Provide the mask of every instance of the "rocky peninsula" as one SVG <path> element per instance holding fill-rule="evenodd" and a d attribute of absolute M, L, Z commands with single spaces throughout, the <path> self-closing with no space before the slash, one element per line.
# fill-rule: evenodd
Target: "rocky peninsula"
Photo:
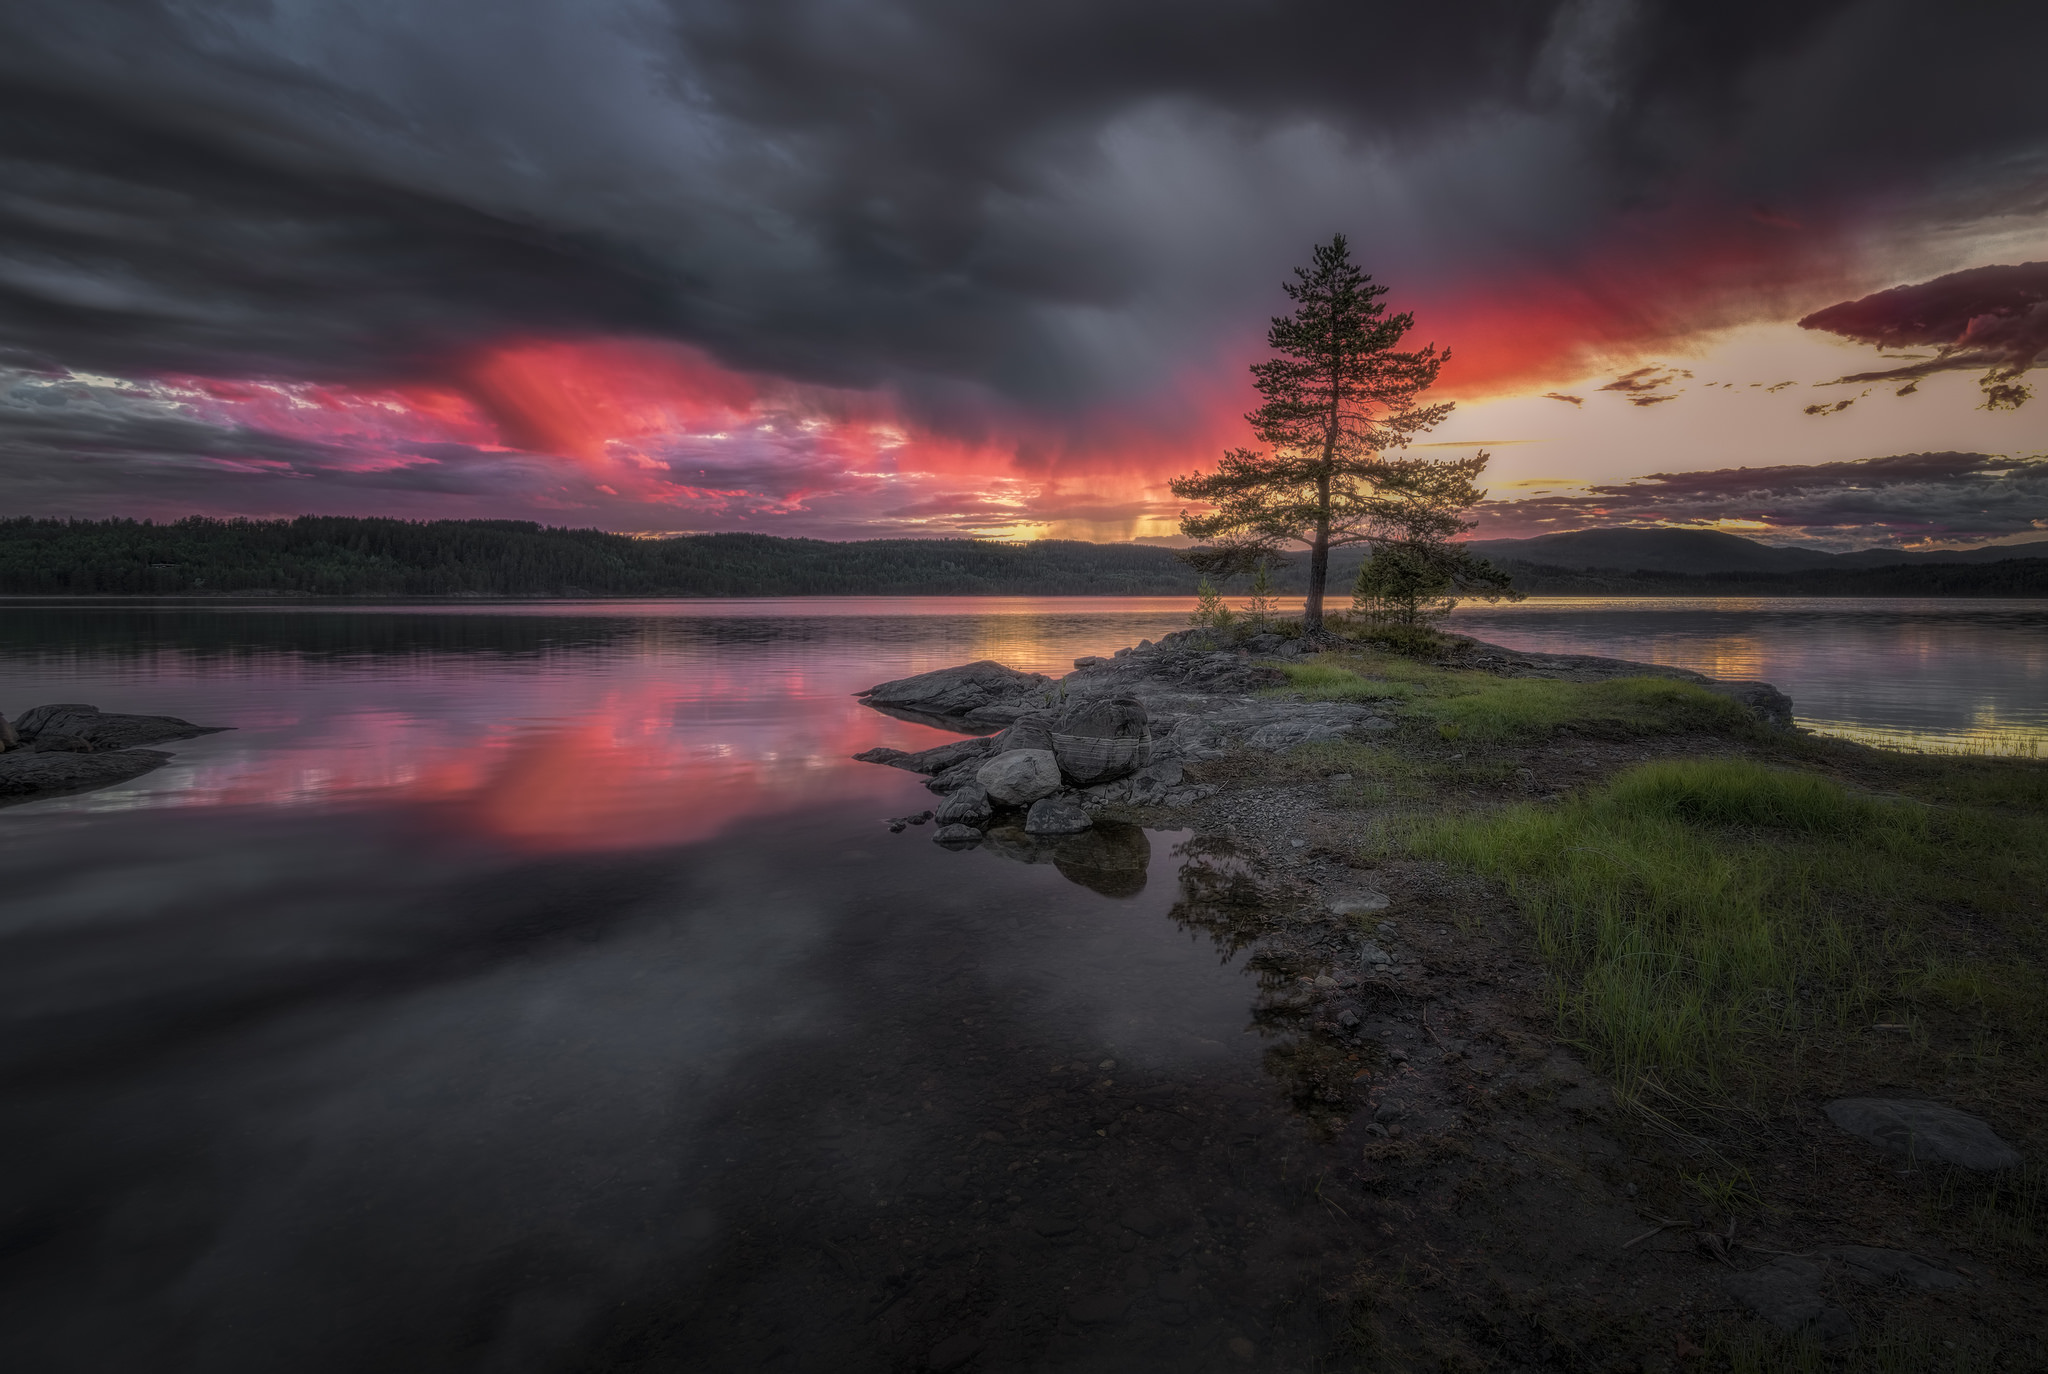
<path fill-rule="evenodd" d="M 131 780 L 168 763 L 173 755 L 144 746 L 199 737 L 229 728 L 201 726 L 174 717 L 101 712 L 95 705 L 54 704 L 31 708 L 12 722 L 0 715 L 0 806 L 104 787 Z"/>
<path fill-rule="evenodd" d="M 1625 1061 L 1589 1011 L 1569 1012 L 1591 974 L 1530 916 L 1539 888 L 1516 888 L 1413 842 L 1432 824 L 1587 820 L 1656 768 L 1752 769 L 1735 780 L 1825 778 L 1857 825 L 1876 824 L 1867 796 L 2032 796 L 2038 785 L 1992 761 L 1951 793 L 1952 768 L 1798 732 L 1788 698 L 1768 683 L 1716 680 L 1677 668 L 1587 656 L 1529 653 L 1447 635 L 1386 645 L 1190 629 L 1077 663 L 1058 679 L 982 661 L 879 684 L 859 695 L 874 710 L 956 731 L 964 738 L 918 752 L 874 748 L 856 758 L 925 774 L 936 808 L 889 821 L 897 832 L 931 821 L 940 845 L 1043 864 L 1112 897 L 1143 889 L 1154 833 L 1172 832 L 1181 864 L 1174 918 L 1246 959 L 1259 984 L 1251 1020 L 1278 1085 L 1327 1146 L 1321 1194 L 1399 1212 L 1347 1293 L 1360 1343 L 1402 1367 L 1480 1367 L 1509 1346 L 1531 1366 L 1688 1368 L 1743 1315 L 1776 1340 L 1843 1345 L 1907 1323 L 1918 1333 L 2017 1329 L 2041 1297 L 2027 1264 L 1988 1266 L 1972 1252 L 1965 1206 L 1990 1210 L 2042 1128 L 2027 1090 L 2000 1073 L 1960 1082 L 1953 1047 L 1978 1032 L 1959 1024 L 1937 1045 L 1908 1048 L 1906 1016 L 1864 996 L 1855 1013 L 1877 1029 L 1809 1033 L 1813 1062 L 1724 1057 L 1759 1086 L 1747 1102 L 1671 1086 Z M 1957 833 L 2031 819 L 2006 808 L 1957 819 Z M 1762 822 L 1715 844 L 1781 843 Z M 1993 841 L 1972 862 L 1997 867 Z"/>

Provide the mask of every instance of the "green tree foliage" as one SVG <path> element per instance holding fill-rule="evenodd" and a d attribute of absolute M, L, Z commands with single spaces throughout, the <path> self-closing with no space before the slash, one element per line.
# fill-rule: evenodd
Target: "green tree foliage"
<path fill-rule="evenodd" d="M 1227 627 L 1233 618 L 1232 612 L 1222 599 L 1221 592 L 1206 574 L 1201 580 L 1198 588 L 1196 608 L 1190 616 L 1190 625 L 1222 629 Z"/>
<path fill-rule="evenodd" d="M 1246 616 L 1257 631 L 1264 632 L 1277 610 L 1277 600 L 1270 575 L 1268 562 L 1262 561 L 1258 564 L 1248 591 L 1248 596 L 1244 609 Z"/>
<path fill-rule="evenodd" d="M 1464 596 L 1487 600 L 1522 599 L 1513 589 L 1508 574 L 1454 544 L 1414 540 L 1383 541 L 1360 567 L 1354 594 L 1354 608 L 1370 621 L 1421 627 L 1450 613 Z"/>
<path fill-rule="evenodd" d="M 1389 314 L 1379 298 L 1387 292 L 1351 261 L 1347 241 L 1338 234 L 1282 287 L 1296 306 L 1293 315 L 1273 318 L 1267 340 L 1275 356 L 1250 367 L 1263 402 L 1245 418 L 1266 450 L 1236 449 L 1225 454 L 1215 471 L 1176 478 L 1170 486 L 1177 497 L 1207 504 L 1207 512 L 1182 514 L 1182 532 L 1206 543 L 1182 556 L 1203 571 L 1227 574 L 1251 570 L 1287 543 L 1307 544 L 1310 553 L 1305 628 L 1320 629 L 1332 547 L 1418 537 L 1460 478 L 1438 472 L 1453 467 L 1476 502 L 1480 493 L 1470 483 L 1484 467 L 1484 454 L 1457 465 L 1403 457 L 1393 453 L 1449 415 L 1451 404 L 1422 405 L 1418 397 L 1433 384 L 1449 353 L 1432 345 L 1407 352 L 1398 347 L 1414 323 L 1411 313 Z"/>

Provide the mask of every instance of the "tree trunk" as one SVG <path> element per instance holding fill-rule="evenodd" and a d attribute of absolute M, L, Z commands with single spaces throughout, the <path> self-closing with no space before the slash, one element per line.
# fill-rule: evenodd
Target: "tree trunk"
<path fill-rule="evenodd" d="M 1308 591 L 1303 618 L 1304 633 L 1314 634 L 1322 629 L 1324 600 L 1327 581 L 1330 522 L 1330 477 L 1326 474 L 1318 481 L 1319 511 L 1311 550 Z"/>

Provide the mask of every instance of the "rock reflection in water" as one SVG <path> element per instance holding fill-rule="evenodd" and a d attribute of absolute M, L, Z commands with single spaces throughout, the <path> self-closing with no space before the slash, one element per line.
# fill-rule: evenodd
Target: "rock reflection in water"
<path fill-rule="evenodd" d="M 1098 821 L 1090 830 L 1063 837 L 1036 837 L 1017 825 L 996 826 L 987 832 L 980 844 L 960 847 L 977 848 L 1026 864 L 1051 864 L 1064 878 L 1105 896 L 1119 899 L 1135 897 L 1145 890 L 1152 851 L 1146 831 L 1141 826 Z"/>

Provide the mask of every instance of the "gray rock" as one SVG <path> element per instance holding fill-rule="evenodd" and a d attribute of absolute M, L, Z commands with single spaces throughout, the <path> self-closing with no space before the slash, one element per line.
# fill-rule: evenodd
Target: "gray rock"
<path fill-rule="evenodd" d="M 171 762 L 172 754 L 138 748 L 78 753 L 45 753 L 16 748 L 0 756 L 0 802 L 17 802 L 48 795 L 87 790 L 123 782 Z"/>
<path fill-rule="evenodd" d="M 937 716 L 962 716 L 997 703 L 1015 703 L 1031 695 L 1044 693 L 1053 686 L 1052 680 L 1041 674 L 1019 672 L 988 659 L 939 670 L 878 684 L 857 695 L 870 705 L 915 711 Z"/>
<path fill-rule="evenodd" d="M 1826 1299 L 1824 1288 L 1826 1269 L 1825 1261 L 1788 1256 L 1748 1273 L 1734 1275 L 1726 1281 L 1729 1292 L 1760 1318 L 1783 1331 L 1829 1341 L 1854 1335 L 1854 1324 L 1848 1313 Z"/>
<path fill-rule="evenodd" d="M 1081 807 L 1064 798 L 1044 797 L 1031 804 L 1025 823 L 1025 830 L 1032 835 L 1059 835 L 1074 834 L 1090 829 L 1094 822 Z"/>
<path fill-rule="evenodd" d="M 987 822 L 994 811 L 986 790 L 977 783 L 969 783 L 949 793 L 945 802 L 936 810 L 935 819 L 941 827 L 966 826 L 979 826 Z"/>
<path fill-rule="evenodd" d="M 983 763 L 981 759 L 969 759 L 927 779 L 924 785 L 929 790 L 945 796 L 966 786 L 976 785 L 976 776 Z"/>
<path fill-rule="evenodd" d="M 969 825 L 956 823 L 941 825 L 935 832 L 933 838 L 935 842 L 948 845 L 970 845 L 980 843 L 984 837 L 982 831 Z"/>
<path fill-rule="evenodd" d="M 0 715 L 0 752 L 18 746 L 21 742 L 15 727 L 9 723 L 4 715 Z"/>
<path fill-rule="evenodd" d="M 956 765 L 988 756 L 994 748 L 994 739 L 987 737 L 978 737 L 951 742 L 914 753 L 880 747 L 852 756 L 858 761 L 877 763 L 927 774 L 938 774 Z"/>
<path fill-rule="evenodd" d="M 1793 701 L 1786 694 L 1767 682 L 1743 680 L 1739 681 L 1709 681 L 1704 684 L 1708 691 L 1728 698 L 1746 709 L 1762 723 L 1776 729 L 1791 730 L 1795 728 Z"/>
<path fill-rule="evenodd" d="M 1244 647 L 1250 652 L 1256 654 L 1270 654 L 1278 651 L 1286 641 L 1279 633 L 1265 632 L 1255 635 L 1246 641 Z"/>
<path fill-rule="evenodd" d="M 1135 698 L 1120 696 L 1101 701 L 1078 704 L 1061 713 L 1050 732 L 1052 748 L 1063 775 L 1077 786 L 1087 786 L 1127 776 L 1149 763 L 1151 742 L 1148 714 Z"/>
<path fill-rule="evenodd" d="M 1083 804 L 1091 807 L 1121 803 L 1128 801 L 1131 795 L 1131 784 L 1129 780 L 1120 780 L 1114 782 L 1104 783 L 1085 789 L 1082 795 Z"/>
<path fill-rule="evenodd" d="M 1390 900 L 1385 894 L 1375 891 L 1362 891 L 1335 897 L 1330 901 L 1330 909 L 1335 915 L 1348 917 L 1383 910 L 1389 906 Z"/>
<path fill-rule="evenodd" d="M 1394 730 L 1396 726 L 1394 721 L 1381 716 L 1373 715 L 1359 722 L 1354 728 L 1371 733 L 1383 733 Z"/>
<path fill-rule="evenodd" d="M 1891 1249 L 1861 1246 L 1836 1246 L 1824 1249 L 1819 1253 L 1845 1263 L 1855 1276 L 1872 1282 L 1895 1281 L 1920 1290 L 1943 1290 L 1963 1287 L 1967 1281 L 1962 1275 L 1938 1267 L 1908 1252 Z"/>
<path fill-rule="evenodd" d="M 1001 753 L 979 767 L 973 777 L 985 790 L 991 801 L 1001 805 L 1020 806 L 1028 805 L 1050 795 L 1062 786 L 1056 758 L 1050 750 L 1022 749 Z"/>
<path fill-rule="evenodd" d="M 1289 718 L 1275 721 L 1261 726 L 1246 736 L 1245 743 L 1248 748 L 1262 752 L 1281 753 L 1304 744 L 1342 738 L 1347 724 L 1323 720 Z"/>
<path fill-rule="evenodd" d="M 55 704 L 32 708 L 19 718 L 15 725 L 21 742 L 35 743 L 44 738 L 72 737 L 82 741 L 93 751 L 116 750 L 195 737 L 220 731 L 222 727 L 202 727 L 178 718 L 101 712 L 91 705 Z"/>
<path fill-rule="evenodd" d="M 985 726 L 1006 726 L 1036 708 L 1027 703 L 1007 702 L 998 702 L 975 708 L 962 717 L 963 723 Z"/>
<path fill-rule="evenodd" d="M 88 753 L 93 752 L 92 742 L 80 736 L 45 730 L 38 734 L 28 746 L 30 750 L 42 753 Z"/>
<path fill-rule="evenodd" d="M 1826 1103 L 1825 1114 L 1839 1129 L 1863 1139 L 1889 1154 L 1917 1161 L 1939 1161 L 1976 1171 L 1995 1171 L 2019 1167 L 2022 1155 L 2001 1139 L 1982 1119 L 1937 1103 L 1910 1099 L 1850 1098 Z"/>
<path fill-rule="evenodd" d="M 1390 955 L 1371 942 L 1363 942 L 1360 947 L 1360 964 L 1369 967 L 1381 967 L 1390 965 L 1393 961 Z"/>
<path fill-rule="evenodd" d="M 1053 711 L 1035 709 L 1022 713 L 1012 721 L 1010 726 L 994 738 L 993 753 L 998 754 L 1028 749 L 1051 751 L 1053 747 L 1052 728 L 1057 716 Z"/>
<path fill-rule="evenodd" d="M 1155 784 L 1168 789 L 1180 786 L 1184 779 L 1184 763 L 1178 758 L 1169 757 L 1157 760 L 1138 770 L 1133 776 L 1133 784 Z"/>

